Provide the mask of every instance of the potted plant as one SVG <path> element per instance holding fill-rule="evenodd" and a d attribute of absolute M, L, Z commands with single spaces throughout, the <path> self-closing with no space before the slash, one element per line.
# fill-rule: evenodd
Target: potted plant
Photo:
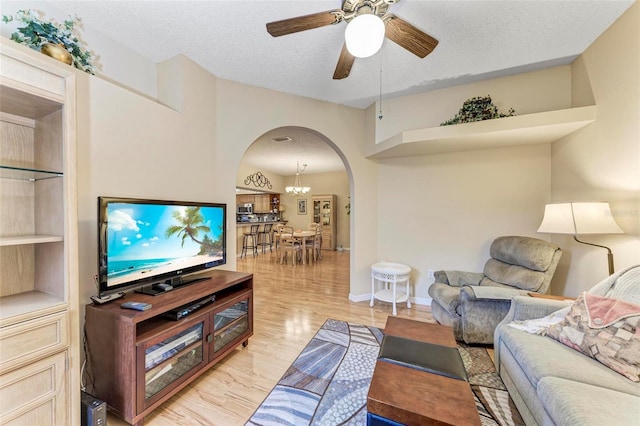
<path fill-rule="evenodd" d="M 454 118 L 447 120 L 439 125 L 442 126 L 479 121 L 498 118 L 510 117 L 515 115 L 515 110 L 511 107 L 506 114 L 499 112 L 498 108 L 493 103 L 489 94 L 485 97 L 476 97 L 468 99 L 464 102 L 462 107 Z"/>
<path fill-rule="evenodd" d="M 93 75 L 92 54 L 81 47 L 75 28 L 79 21 L 78 17 L 71 17 L 62 24 L 42 21 L 33 10 L 19 10 L 13 15 L 2 15 L 2 21 L 6 24 L 13 21 L 21 22 L 24 26 L 19 26 L 15 32 L 11 34 L 11 40 L 18 42 L 69 64 L 73 64 L 78 69 Z M 44 15 L 40 11 L 39 15 Z"/>

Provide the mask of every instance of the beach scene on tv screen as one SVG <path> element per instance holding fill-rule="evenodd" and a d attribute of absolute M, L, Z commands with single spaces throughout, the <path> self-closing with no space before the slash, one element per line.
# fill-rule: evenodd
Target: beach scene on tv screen
<path fill-rule="evenodd" d="M 107 286 L 117 285 L 145 278 L 161 275 L 173 271 L 203 265 L 223 259 L 223 209 L 219 207 L 116 203 L 110 203 L 107 209 L 108 220 L 107 231 Z"/>

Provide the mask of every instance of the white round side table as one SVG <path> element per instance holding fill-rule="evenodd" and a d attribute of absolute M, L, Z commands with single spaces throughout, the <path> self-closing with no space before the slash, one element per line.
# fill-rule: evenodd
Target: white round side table
<path fill-rule="evenodd" d="M 371 297 L 370 306 L 374 307 L 374 299 L 386 302 L 391 302 L 393 305 L 393 316 L 397 316 L 396 303 L 402 303 L 406 301 L 408 309 L 412 307 L 409 298 L 409 282 L 411 267 L 402 264 L 387 262 L 379 262 L 371 266 Z M 397 290 L 397 283 L 406 282 L 406 291 L 401 291 Z M 375 289 L 375 284 L 376 280 L 380 281 L 384 283 L 383 288 L 377 291 Z"/>

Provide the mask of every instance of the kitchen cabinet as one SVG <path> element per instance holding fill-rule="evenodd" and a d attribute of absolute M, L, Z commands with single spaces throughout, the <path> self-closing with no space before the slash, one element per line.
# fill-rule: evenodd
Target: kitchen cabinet
<path fill-rule="evenodd" d="M 272 193 L 266 194 L 244 194 L 236 196 L 236 205 L 249 204 L 253 204 L 254 208 L 254 213 L 269 213 L 278 208 L 280 203 L 280 194 L 276 194 Z"/>
<path fill-rule="evenodd" d="M 269 213 L 271 209 L 271 194 L 257 194 L 255 196 L 254 209 L 254 213 Z"/>
<path fill-rule="evenodd" d="M 243 204 L 254 204 L 255 202 L 255 196 L 252 194 L 244 194 L 240 195 L 236 195 L 236 202 L 238 205 Z"/>

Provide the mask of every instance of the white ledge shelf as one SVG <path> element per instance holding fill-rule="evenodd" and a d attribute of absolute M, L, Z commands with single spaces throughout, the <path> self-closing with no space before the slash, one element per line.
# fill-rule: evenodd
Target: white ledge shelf
<path fill-rule="evenodd" d="M 391 158 L 465 151 L 531 144 L 550 143 L 570 134 L 594 121 L 596 117 L 596 106 L 590 106 L 530 114 L 462 124 L 405 131 L 399 134 L 374 145 L 365 155 L 369 158 Z"/>

